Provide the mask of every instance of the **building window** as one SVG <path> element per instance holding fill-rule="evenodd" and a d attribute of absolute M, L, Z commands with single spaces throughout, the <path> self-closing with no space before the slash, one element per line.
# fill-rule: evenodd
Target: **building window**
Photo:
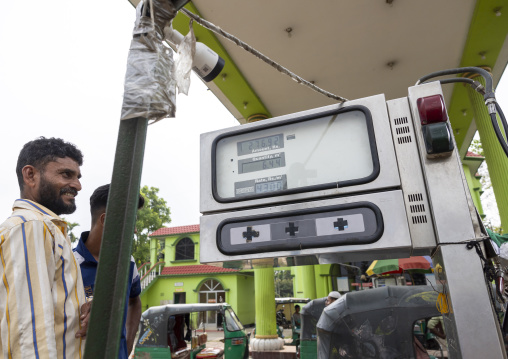
<path fill-rule="evenodd" d="M 189 238 L 182 238 L 184 239 L 180 240 L 176 246 L 176 252 L 175 259 L 176 261 L 181 260 L 194 260 L 194 242 Z"/>
<path fill-rule="evenodd" d="M 158 242 L 157 257 L 157 261 L 163 261 L 164 259 L 165 240 L 166 239 L 160 239 Z"/>

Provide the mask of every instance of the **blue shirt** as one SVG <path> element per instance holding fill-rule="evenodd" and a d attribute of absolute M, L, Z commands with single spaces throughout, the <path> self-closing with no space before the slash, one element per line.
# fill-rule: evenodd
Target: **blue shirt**
<path fill-rule="evenodd" d="M 74 255 L 81 269 L 86 298 L 93 296 L 98 263 L 93 256 L 88 250 L 85 245 L 89 233 L 88 231 L 82 233 L 77 245 L 73 250 Z M 122 328 L 121 339 L 119 351 L 119 359 L 128 359 L 126 336 L 126 323 L 128 304 L 129 298 L 136 298 L 141 292 L 140 277 L 135 264 L 134 258 L 131 255 L 128 286 L 127 290 L 128 296 L 126 300 Z"/>

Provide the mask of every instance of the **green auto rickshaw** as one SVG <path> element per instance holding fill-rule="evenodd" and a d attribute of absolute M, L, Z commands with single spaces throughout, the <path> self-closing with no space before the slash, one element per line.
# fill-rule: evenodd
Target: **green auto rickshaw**
<path fill-rule="evenodd" d="M 303 298 L 284 297 L 280 298 L 275 298 L 276 308 L 276 320 L 278 333 L 279 337 L 283 337 L 283 329 L 291 329 L 292 332 L 291 335 L 292 342 L 284 344 L 287 345 L 298 345 L 300 337 L 301 327 L 301 320 L 295 320 L 294 312 L 296 312 L 295 307 L 297 305 L 302 306 L 307 303 L 310 302 L 310 298 Z"/>
<path fill-rule="evenodd" d="M 141 317 L 139 335 L 136 344 L 134 357 L 140 359 L 157 359 L 161 358 L 186 359 L 247 359 L 249 355 L 249 339 L 242 324 L 229 304 L 224 303 L 216 304 L 174 304 L 152 307 L 145 311 Z M 201 313 L 215 310 L 221 317 L 224 336 L 224 349 L 218 348 L 207 348 L 207 333 L 192 333 L 192 322 L 191 313 Z"/>

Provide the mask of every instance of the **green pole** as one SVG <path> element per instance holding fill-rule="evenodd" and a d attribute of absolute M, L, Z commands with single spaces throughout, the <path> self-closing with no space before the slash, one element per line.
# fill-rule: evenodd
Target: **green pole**
<path fill-rule="evenodd" d="M 508 176 L 508 161 L 498 141 L 491 123 L 490 117 L 484 103 L 483 97 L 468 86 L 468 94 L 472 105 L 475 121 L 480 137 L 492 185 L 498 208 L 501 221 L 501 225 L 505 234 L 508 230 L 508 181 L 506 180 Z M 485 85 L 484 79 L 478 76 L 475 80 Z M 499 128 L 503 129 L 501 123 Z"/>
<path fill-rule="evenodd" d="M 131 250 L 139 195 L 148 120 L 143 117 L 121 121 L 119 131 L 111 185 L 106 212 L 106 220 L 100 254 L 99 263 L 89 326 L 87 334 L 84 359 L 104 359 L 117 358 L 122 327 L 130 263 Z"/>
<path fill-rule="evenodd" d="M 303 266 L 301 270 L 302 277 L 303 281 L 303 297 L 306 298 L 315 299 L 317 298 L 316 291 L 316 287 L 315 272 L 314 267 L 313 265 L 309 265 L 307 266 Z"/>
<path fill-rule="evenodd" d="M 270 266 L 263 267 L 261 266 L 254 269 L 255 295 L 255 309 L 256 331 L 256 338 L 271 339 L 278 339 L 276 323 L 274 275 L 274 269 Z"/>

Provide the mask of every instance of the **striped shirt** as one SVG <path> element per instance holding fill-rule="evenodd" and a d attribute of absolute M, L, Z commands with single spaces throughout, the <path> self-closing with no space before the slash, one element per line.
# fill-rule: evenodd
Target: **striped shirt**
<path fill-rule="evenodd" d="M 19 199 L 14 202 L 12 215 L 0 227 L 0 354 L 9 359 L 28 358 L 83 358 L 85 340 L 74 338 L 80 327 L 79 315 L 81 306 L 85 300 L 81 273 L 72 253 L 71 245 L 67 235 L 67 223 L 46 208 L 34 202 L 23 199 Z"/>

